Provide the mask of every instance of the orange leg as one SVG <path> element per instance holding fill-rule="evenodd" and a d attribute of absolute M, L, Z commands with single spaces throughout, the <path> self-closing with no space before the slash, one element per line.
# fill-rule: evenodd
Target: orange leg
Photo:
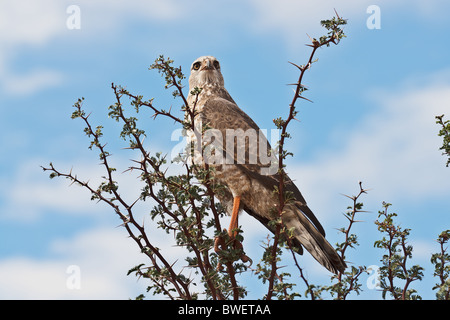
<path fill-rule="evenodd" d="M 235 230 L 238 228 L 238 219 L 240 200 L 240 196 L 235 196 L 237 197 L 234 197 L 232 213 L 228 233 L 230 237 L 234 238 L 236 234 L 236 231 L 232 231 Z"/>
<path fill-rule="evenodd" d="M 234 238 L 237 234 L 236 230 L 238 227 L 238 218 L 240 202 L 240 196 L 235 196 L 233 202 L 233 207 L 231 217 L 230 226 L 229 224 L 228 234 L 230 238 Z M 224 240 L 217 238 L 216 237 L 215 242 L 215 247 L 214 245 L 215 252 L 220 252 L 219 245 L 223 245 L 219 242 Z M 244 254 L 242 254 L 241 261 L 246 262 L 250 261 L 250 258 L 248 257 Z M 242 244 L 236 241 L 235 245 L 241 248 L 242 248 Z M 221 269 L 221 265 L 219 263 L 218 269 L 220 270 Z"/>

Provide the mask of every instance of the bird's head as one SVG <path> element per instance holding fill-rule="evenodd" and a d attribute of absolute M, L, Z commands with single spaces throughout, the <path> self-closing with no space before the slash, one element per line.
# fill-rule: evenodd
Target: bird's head
<path fill-rule="evenodd" d="M 218 60 L 214 57 L 210 56 L 202 56 L 194 61 L 191 66 L 191 71 L 189 79 L 190 90 L 193 90 L 195 87 L 204 88 L 208 86 L 213 86 L 224 87 L 224 82 L 223 77 L 221 73 L 220 64 Z"/>

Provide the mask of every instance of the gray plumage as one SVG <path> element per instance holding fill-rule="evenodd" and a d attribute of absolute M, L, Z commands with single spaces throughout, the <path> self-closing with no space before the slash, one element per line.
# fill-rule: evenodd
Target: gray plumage
<path fill-rule="evenodd" d="M 190 109 L 195 108 L 196 115 L 195 120 L 197 129 L 205 126 L 219 133 L 223 140 L 217 141 L 222 148 L 221 155 L 224 159 L 228 156 L 234 163 L 214 163 L 210 164 L 214 169 L 214 179 L 226 187 L 223 193 L 216 195 L 230 215 L 233 207 L 233 197 L 240 196 L 240 208 L 258 220 L 271 231 L 275 232 L 267 223 L 277 217 L 278 198 L 274 192 L 274 187 L 279 185 L 279 176 L 276 170 L 271 175 L 263 172 L 269 169 L 270 164 L 260 159 L 261 154 L 268 155 L 266 150 L 261 151 L 261 146 L 266 146 L 269 151 L 270 147 L 265 136 L 260 134 L 260 129 L 252 119 L 238 107 L 225 88 L 219 62 L 214 57 L 206 56 L 196 59 L 192 65 L 189 81 L 190 87 L 190 93 L 195 87 L 203 89 L 198 96 L 190 94 L 188 100 Z M 346 267 L 345 263 L 325 238 L 325 232 L 322 226 L 308 206 L 302 195 L 290 178 L 286 174 L 285 179 L 285 190 L 292 193 L 294 200 L 285 205 L 282 220 L 287 229 L 293 229 L 294 240 L 293 244 L 299 254 L 303 253 L 303 246 L 320 263 L 333 273 L 342 272 Z M 243 140 L 236 139 L 233 146 L 233 150 L 229 150 L 229 146 L 226 142 L 227 130 L 236 130 L 233 132 L 257 132 L 257 143 L 250 143 L 251 136 L 242 136 Z M 246 162 L 239 161 L 238 157 L 239 147 L 244 153 Z M 209 160 L 201 155 L 193 161 L 205 162 Z M 196 141 L 195 135 L 191 133 L 188 137 L 188 141 Z M 256 154 L 257 161 L 248 161 Z"/>

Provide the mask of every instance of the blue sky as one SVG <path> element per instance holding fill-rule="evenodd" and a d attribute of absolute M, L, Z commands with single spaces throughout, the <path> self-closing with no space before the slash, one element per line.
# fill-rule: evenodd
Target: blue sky
<path fill-rule="evenodd" d="M 113 162 L 125 170 L 132 155 L 120 149 L 125 146 L 118 136 L 119 125 L 107 118 L 107 107 L 115 101 L 110 87 L 111 81 L 147 98 L 154 97 L 156 105 L 176 109 L 181 105 L 163 87 L 163 79 L 148 67 L 160 53 L 170 57 L 187 73 L 193 60 L 201 55 L 215 55 L 221 62 L 226 87 L 237 103 L 263 128 L 273 129 L 272 118 L 286 115 L 293 91 L 287 84 L 297 80 L 297 71 L 287 61 L 303 64 L 309 56 L 308 35 L 319 37 L 323 33 L 318 21 L 332 17 L 335 8 L 349 22 L 345 29 L 347 36 L 338 46 L 320 49 L 317 54 L 319 60 L 305 76 L 305 84 L 310 88 L 306 96 L 314 102 L 299 104 L 299 122 L 292 123 L 290 130 L 293 137 L 287 145 L 294 153 L 287 170 L 324 226 L 331 244 L 341 240 L 335 229 L 346 225 L 342 214 L 350 203 L 342 194 L 358 193 L 358 180 L 371 191 L 361 199 L 369 212 L 362 215 L 354 231 L 360 235 L 360 247 L 348 253 L 348 259 L 357 265 L 380 265 L 381 251 L 372 247 L 379 236 L 373 223 L 383 201 L 391 202 L 402 227 L 412 229 L 411 242 L 414 247 L 413 263 L 425 267 L 425 280 L 412 286 L 426 299 L 434 299 L 431 254 L 439 249 L 435 240 L 440 232 L 450 228 L 450 173 L 439 150 L 441 143 L 434 117 L 444 113 L 450 116 L 450 68 L 447 35 L 449 3 L 445 1 L 297 1 L 291 0 L 200 1 L 109 1 L 5 0 L 0 3 L 0 123 L 2 130 L 0 168 L 0 298 L 39 299 L 103 298 L 127 299 L 145 291 L 146 283 L 126 276 L 127 270 L 145 259 L 119 225 L 120 221 L 106 206 L 89 202 L 90 197 L 85 191 L 62 180 L 52 180 L 38 167 L 52 162 L 63 171 L 72 169 L 81 177 L 96 182 L 103 173 L 94 152 L 89 152 L 81 123 L 70 119 L 73 103 L 80 97 L 85 97 L 84 109 L 92 112 L 92 123 L 105 125 L 105 139 L 114 152 Z M 170 139 L 175 126 L 169 120 L 153 121 L 143 114 L 141 122 L 149 136 L 150 150 L 169 152 L 177 142 Z M 244 214 L 241 219 L 247 249 L 255 254 L 268 232 Z M 328 273 L 306 254 L 302 261 L 311 283 L 328 284 Z M 381 29 L 369 29 L 366 24 L 369 4 L 380 7 Z M 79 266 L 81 289 L 67 287 L 68 266 Z M 124 194 L 132 197 L 138 190 L 135 177 L 120 175 Z M 69 5 L 76 5 L 80 12 L 80 29 L 69 29 L 66 23 L 70 16 Z M 364 293 L 351 298 L 381 299 L 380 293 L 367 288 L 365 275 L 362 280 Z M 249 282 L 249 298 L 260 298 L 267 289 Z M 176 260 L 179 251 L 165 244 L 168 255 Z M 143 219 L 148 208 L 142 208 Z M 242 281 L 252 280 L 248 274 Z M 299 292 L 305 290 L 299 282 Z M 161 240 L 155 232 L 155 241 Z"/>

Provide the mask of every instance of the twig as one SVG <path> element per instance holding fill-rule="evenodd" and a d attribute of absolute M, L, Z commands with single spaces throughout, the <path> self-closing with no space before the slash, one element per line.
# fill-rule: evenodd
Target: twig
<path fill-rule="evenodd" d="M 302 83 L 305 72 L 311 67 L 317 49 L 323 46 L 328 46 L 332 43 L 337 44 L 343 35 L 340 25 L 347 23 L 338 16 L 338 21 L 334 19 L 321 22 L 324 27 L 331 30 L 327 36 L 321 37 L 320 41 L 311 38 L 311 44 L 306 45 L 313 49 L 306 64 L 301 66 L 291 62 L 288 62 L 300 70 L 300 74 L 298 80 L 295 85 L 294 95 L 289 106 L 289 112 L 286 120 L 276 119 L 274 121 L 278 129 L 281 129 L 281 136 L 278 147 L 278 166 L 279 182 L 277 187 L 278 197 L 278 211 L 279 223 L 277 223 L 274 234 L 274 242 L 272 247 L 271 260 L 272 270 L 269 279 L 267 298 L 270 300 L 273 294 L 275 278 L 277 267 L 277 249 L 282 227 L 282 221 L 281 219 L 286 201 L 284 190 L 285 181 L 284 160 L 290 154 L 284 150 L 285 138 L 290 137 L 287 132 L 287 128 L 290 122 L 295 119 L 297 113 L 295 105 L 298 99 L 310 100 L 301 95 L 307 89 Z"/>

